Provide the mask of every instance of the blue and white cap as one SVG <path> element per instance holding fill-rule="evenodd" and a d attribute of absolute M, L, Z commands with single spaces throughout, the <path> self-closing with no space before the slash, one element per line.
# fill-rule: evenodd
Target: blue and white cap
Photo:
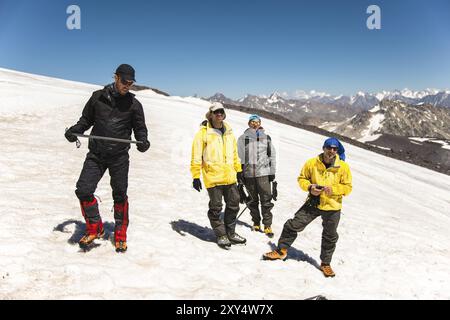
<path fill-rule="evenodd" d="M 252 121 L 256 121 L 261 122 L 261 118 L 257 115 L 256 114 L 252 114 L 249 118 L 249 122 Z"/>

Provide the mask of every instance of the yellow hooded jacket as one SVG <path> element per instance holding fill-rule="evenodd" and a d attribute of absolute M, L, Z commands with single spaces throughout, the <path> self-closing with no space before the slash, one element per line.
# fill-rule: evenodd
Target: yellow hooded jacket
<path fill-rule="evenodd" d="M 240 160 L 238 156 L 236 139 L 230 126 L 224 122 L 225 131 L 223 136 L 219 130 L 213 128 L 208 121 L 204 121 L 194 139 L 192 146 L 191 168 L 190 168 L 193 179 L 200 178 L 200 172 L 202 172 L 203 180 L 206 188 L 211 188 L 220 185 L 229 185 L 237 182 L 236 173 L 242 171 Z"/>
<path fill-rule="evenodd" d="M 352 190 L 352 177 L 350 169 L 347 163 L 339 159 L 337 154 L 334 164 L 327 169 L 322 161 L 322 154 L 307 161 L 303 167 L 298 178 L 298 182 L 301 188 L 305 191 L 309 191 L 308 189 L 311 184 L 317 184 L 323 186 L 332 186 L 332 195 L 328 196 L 323 191 L 320 196 L 320 202 L 318 209 L 326 211 L 340 210 L 342 207 L 342 197 L 350 194 Z"/>

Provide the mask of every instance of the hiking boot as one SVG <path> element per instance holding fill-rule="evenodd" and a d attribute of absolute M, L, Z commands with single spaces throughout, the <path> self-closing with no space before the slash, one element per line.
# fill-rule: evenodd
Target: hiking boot
<path fill-rule="evenodd" d="M 220 235 L 217 239 L 217 243 L 219 247 L 223 248 L 227 248 L 231 247 L 231 243 L 227 236 L 225 235 L 221 236 Z"/>
<path fill-rule="evenodd" d="M 270 252 L 263 254 L 263 259 L 266 260 L 281 260 L 285 261 L 287 258 L 287 248 L 283 248 L 279 249 L 276 249 Z"/>
<path fill-rule="evenodd" d="M 81 247 L 85 247 L 90 245 L 95 239 L 103 238 L 105 234 L 104 229 L 102 228 L 99 233 L 93 234 L 86 234 L 79 240 L 79 244 Z"/>
<path fill-rule="evenodd" d="M 125 252 L 127 249 L 127 245 L 126 241 L 116 241 L 115 244 L 116 252 L 121 253 Z"/>
<path fill-rule="evenodd" d="M 245 238 L 241 236 L 236 233 L 233 233 L 228 235 L 228 238 L 232 245 L 233 244 L 244 244 L 246 243 L 246 239 Z"/>
<path fill-rule="evenodd" d="M 264 231 L 264 232 L 269 238 L 273 238 L 274 234 L 272 230 L 271 226 L 265 226 Z"/>
<path fill-rule="evenodd" d="M 261 225 L 253 225 L 252 227 L 252 231 L 261 232 L 262 230 Z"/>
<path fill-rule="evenodd" d="M 334 277 L 335 275 L 335 274 L 330 265 L 328 264 L 321 263 L 320 269 L 323 273 L 325 277 Z"/>

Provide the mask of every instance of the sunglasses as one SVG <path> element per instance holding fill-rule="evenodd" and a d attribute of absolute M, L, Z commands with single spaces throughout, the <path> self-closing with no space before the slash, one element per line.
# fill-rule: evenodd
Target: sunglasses
<path fill-rule="evenodd" d="M 224 110 L 222 109 L 218 109 L 220 110 L 217 110 L 213 112 L 215 115 L 222 114 L 223 115 L 224 114 Z"/>
<path fill-rule="evenodd" d="M 120 82 L 124 85 L 126 86 L 130 86 L 133 85 L 134 81 L 128 80 L 126 80 L 122 78 L 120 78 Z"/>
<path fill-rule="evenodd" d="M 336 147 L 327 146 L 326 149 L 329 150 L 337 151 L 338 148 Z"/>

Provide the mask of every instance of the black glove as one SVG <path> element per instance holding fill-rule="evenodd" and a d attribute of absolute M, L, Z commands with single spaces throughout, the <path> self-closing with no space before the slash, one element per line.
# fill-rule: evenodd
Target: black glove
<path fill-rule="evenodd" d="M 271 175 L 269 175 L 269 182 L 271 182 L 275 180 L 275 174 Z"/>
<path fill-rule="evenodd" d="M 65 137 L 68 141 L 72 143 L 77 141 L 78 139 L 78 137 L 73 134 L 70 130 L 69 128 L 65 133 Z"/>
<path fill-rule="evenodd" d="M 196 178 L 197 179 L 193 179 L 193 188 L 199 192 L 201 191 L 202 187 L 200 179 Z"/>
<path fill-rule="evenodd" d="M 137 144 L 137 147 L 138 151 L 142 152 L 146 152 L 149 148 L 150 146 L 150 142 L 147 140 L 143 141 L 142 142 L 142 143 Z"/>
<path fill-rule="evenodd" d="M 277 191 L 277 183 L 275 180 L 272 184 L 272 199 L 275 201 L 277 201 L 278 192 Z"/>
<path fill-rule="evenodd" d="M 245 204 L 247 201 L 247 196 L 244 189 L 244 185 L 242 184 L 238 184 L 238 190 L 240 197 L 240 202 L 241 204 Z"/>
<path fill-rule="evenodd" d="M 238 184 L 243 184 L 245 183 L 245 179 L 242 170 L 241 172 L 237 172 L 237 178 Z"/>

